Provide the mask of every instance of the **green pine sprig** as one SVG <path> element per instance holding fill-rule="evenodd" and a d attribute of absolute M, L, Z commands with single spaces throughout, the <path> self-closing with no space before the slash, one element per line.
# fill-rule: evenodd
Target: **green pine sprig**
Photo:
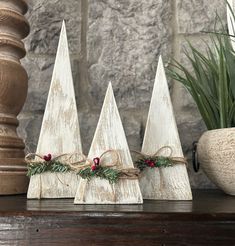
<path fill-rule="evenodd" d="M 40 174 L 46 172 L 59 173 L 63 173 L 71 171 L 71 170 L 70 166 L 58 161 L 50 161 L 46 162 L 36 162 L 28 164 L 28 169 L 27 176 L 31 177 L 32 176 L 38 174 Z"/>
<path fill-rule="evenodd" d="M 38 174 L 40 174 L 45 172 L 60 173 L 64 173 L 68 172 L 72 170 L 70 166 L 58 161 L 55 161 L 51 160 L 53 161 L 43 162 L 36 162 L 28 164 L 28 169 L 27 176 L 31 177 L 32 176 Z M 97 166 L 95 171 L 94 169 L 94 171 L 89 167 L 80 170 L 77 174 L 78 175 L 85 179 L 91 180 L 94 177 L 99 177 L 99 178 L 108 180 L 111 184 L 117 183 L 118 180 L 121 173 L 118 170 L 108 167 Z"/>
<path fill-rule="evenodd" d="M 89 167 L 86 168 L 79 171 L 78 174 L 80 176 L 84 179 L 86 179 L 89 181 L 94 177 L 99 177 L 99 178 L 108 180 L 110 184 L 118 183 L 117 182 L 120 176 L 121 172 L 115 169 L 108 167 L 97 166 L 95 170 L 93 170 Z"/>
<path fill-rule="evenodd" d="M 161 156 L 157 156 L 155 157 L 141 158 L 136 161 L 135 163 L 136 167 L 142 171 L 146 168 L 148 167 L 152 168 L 169 167 L 173 165 L 173 164 L 172 160 L 168 157 Z"/>

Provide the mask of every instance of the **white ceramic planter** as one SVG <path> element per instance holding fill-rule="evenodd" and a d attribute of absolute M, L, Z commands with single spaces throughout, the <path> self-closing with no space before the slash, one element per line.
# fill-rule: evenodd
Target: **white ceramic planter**
<path fill-rule="evenodd" d="M 204 133 L 200 139 L 197 146 L 198 158 L 200 164 L 202 168 L 210 180 L 221 189 L 226 193 L 230 195 L 235 195 L 235 128 L 225 128 L 223 129 L 211 130 Z"/>

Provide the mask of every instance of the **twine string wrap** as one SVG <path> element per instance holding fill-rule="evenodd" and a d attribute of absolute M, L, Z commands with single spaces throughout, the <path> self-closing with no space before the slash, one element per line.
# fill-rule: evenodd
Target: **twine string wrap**
<path fill-rule="evenodd" d="M 68 165 L 73 169 L 80 168 L 84 168 L 89 166 L 89 164 L 88 163 L 84 164 L 81 164 L 87 161 L 87 159 L 85 155 L 80 153 L 62 154 L 51 159 L 49 163 L 49 161 L 45 161 L 45 159 L 43 156 L 36 153 L 30 153 L 26 155 L 25 160 L 27 164 L 31 164 L 38 163 L 39 161 L 39 160 L 45 164 L 49 164 L 50 162 L 57 161 L 63 161 L 64 164 Z M 75 162 L 71 161 L 71 159 L 73 159 L 77 156 L 80 158 Z M 38 158 L 35 158 L 36 157 Z M 68 158 L 65 158 L 66 157 Z"/>
<path fill-rule="evenodd" d="M 171 146 L 163 146 L 160 148 L 153 154 L 152 155 L 137 151 L 133 150 L 130 151 L 138 155 L 145 159 L 150 158 L 166 157 L 167 158 L 170 160 L 172 165 L 177 164 L 186 164 L 184 165 L 188 166 L 188 163 L 186 158 L 182 157 L 173 157 L 173 150 Z M 170 151 L 168 155 L 160 155 L 161 151 L 162 152 L 167 150 Z"/>
<path fill-rule="evenodd" d="M 78 153 L 66 154 L 62 154 L 53 158 L 49 161 L 45 161 L 45 157 L 36 153 L 30 153 L 26 155 L 25 160 L 29 167 L 35 165 L 33 164 L 38 164 L 47 166 L 57 161 L 68 167 L 68 171 L 73 171 L 77 173 L 87 168 L 91 168 L 94 164 L 94 160 L 91 160 L 84 155 L 85 154 Z M 118 171 L 119 173 L 119 178 L 122 179 L 138 179 L 139 177 L 139 173 L 140 173 L 138 168 L 122 168 L 123 165 L 122 165 L 120 156 L 118 151 L 113 149 L 110 149 L 104 152 L 103 152 L 99 158 L 95 158 L 95 159 L 99 159 L 99 165 L 100 167 L 111 168 Z M 105 162 L 103 161 L 108 154 L 112 156 L 109 158 L 114 160 L 110 162 Z M 77 159 L 76 161 L 72 161 L 72 160 Z"/>
<path fill-rule="evenodd" d="M 72 170 L 74 165 L 75 166 L 80 165 L 81 168 L 84 168 L 89 165 L 82 165 L 82 163 L 86 160 L 86 156 L 80 153 L 66 154 L 62 154 L 51 159 L 47 160 L 48 156 L 43 156 L 36 153 L 30 153 L 26 155 L 25 160 L 28 165 L 28 172 L 29 174 L 29 169 L 35 167 L 36 165 L 39 169 L 41 165 L 41 170 L 47 171 L 47 169 L 51 164 L 52 163 L 58 162 L 62 163 L 63 162 L 68 168 L 63 170 L 63 171 L 60 172 L 63 173 L 65 172 L 64 170 L 71 169 Z M 66 183 L 61 180 L 57 172 L 53 171 L 54 174 L 55 172 L 56 177 L 62 185 L 69 187 L 69 184 Z M 75 162 L 72 162 L 71 159 L 74 159 L 77 155 L 79 158 L 79 160 Z M 40 171 L 42 172 L 38 173 L 40 176 L 40 187 L 42 184 L 41 180 L 41 176 L 40 174 L 44 171 Z M 28 173 L 28 176 L 32 176 L 34 175 L 29 175 Z M 40 189 L 41 191 L 41 186 Z"/>

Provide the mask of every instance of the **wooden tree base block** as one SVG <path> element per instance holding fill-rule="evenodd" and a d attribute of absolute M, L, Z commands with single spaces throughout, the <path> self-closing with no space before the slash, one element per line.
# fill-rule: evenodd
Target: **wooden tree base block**
<path fill-rule="evenodd" d="M 142 149 L 142 153 L 153 155 L 161 148 L 165 146 L 170 146 L 172 150 L 172 157 L 183 157 L 182 149 L 175 120 L 171 101 L 163 64 L 161 57 L 160 56 L 157 71 L 148 117 Z M 170 200 L 191 200 L 192 198 L 191 190 L 186 167 L 186 164 L 176 164 L 171 167 L 153 168 L 146 168 L 141 176 L 140 185 L 144 200 L 145 199 Z M 164 156 L 169 155 L 169 150 L 163 150 L 160 154 Z"/>
<path fill-rule="evenodd" d="M 188 179 L 181 174 L 185 172 L 185 168 L 183 164 L 179 164 L 178 168 L 173 167 L 154 169 L 156 170 L 148 169 L 144 170 L 141 177 L 140 182 L 141 191 L 144 199 L 167 200 L 192 200 L 191 190 L 187 189 L 183 189 L 181 186 L 188 183 Z M 182 177 L 182 179 L 177 182 L 174 177 L 177 176 Z"/>
<path fill-rule="evenodd" d="M 26 53 L 24 46 L 21 40 L 27 36 L 29 32 L 29 25 L 24 15 L 27 11 L 27 5 L 25 1 L 21 0 L 0 0 L 0 195 L 26 193 L 29 179 L 26 176 L 27 169 L 24 159 L 24 150 L 25 146 L 22 140 L 18 136 L 16 130 L 19 123 L 17 117 L 21 110 L 25 101 L 27 95 L 28 81 L 27 73 L 20 63 L 20 59 L 24 57 Z"/>
<path fill-rule="evenodd" d="M 74 203 L 77 204 L 142 204 L 143 202 L 140 190 L 138 186 L 139 185 L 136 180 L 122 180 L 115 184 L 111 184 L 107 181 L 99 178 L 95 178 L 88 182 L 80 179 L 79 187 L 75 197 Z M 80 194 L 83 189 L 85 189 L 84 196 Z"/>
<path fill-rule="evenodd" d="M 132 161 L 126 139 L 124 131 L 115 100 L 111 84 L 110 84 L 107 91 L 100 117 L 90 150 L 88 156 L 89 160 L 100 156 L 106 151 L 112 149 L 118 151 L 120 158 L 120 168 L 134 168 Z M 127 179 L 121 179 L 115 184 L 111 184 L 106 180 L 93 177 L 89 182 L 84 179 L 80 179 L 80 181 L 74 202 L 76 204 L 138 204 L 143 202 L 138 179 L 133 180 Z M 107 157 L 107 164 L 112 161 Z"/>
<path fill-rule="evenodd" d="M 49 173 L 38 174 L 40 175 L 35 175 L 30 178 L 30 185 L 27 196 L 31 199 L 50 198 L 72 198 L 75 196 L 79 180 L 78 175 L 72 172 L 62 174 L 60 173 L 51 173 L 47 172 Z"/>

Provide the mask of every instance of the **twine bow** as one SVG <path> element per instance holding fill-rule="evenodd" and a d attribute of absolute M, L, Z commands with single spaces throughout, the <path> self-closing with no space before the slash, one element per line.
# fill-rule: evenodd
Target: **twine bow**
<path fill-rule="evenodd" d="M 39 163 L 39 159 L 43 164 L 48 164 L 52 162 L 59 161 L 63 161 L 64 164 L 68 165 L 72 168 L 74 167 L 72 166 L 80 165 L 81 168 L 89 166 L 86 164 L 82 164 L 84 165 L 80 164 L 83 163 L 87 160 L 86 156 L 80 153 L 63 154 L 55 157 L 53 159 L 51 154 L 45 155 L 43 156 L 36 153 L 30 153 L 26 155 L 25 159 L 26 163 L 30 165 L 30 164 Z M 71 161 L 72 157 L 74 159 L 77 155 L 80 159 L 78 161 L 74 162 Z M 38 158 L 35 158 L 36 157 Z"/>
<path fill-rule="evenodd" d="M 160 148 L 152 155 L 146 154 L 147 153 L 140 152 L 133 150 L 130 151 L 139 155 L 143 158 L 145 159 L 146 158 L 151 158 L 164 157 L 168 158 L 171 162 L 171 164 L 185 164 L 187 166 L 188 164 L 186 158 L 182 157 L 174 157 L 172 156 L 173 152 L 173 150 L 171 146 L 164 146 Z M 171 152 L 167 155 L 160 155 L 161 152 L 165 150 L 169 150 Z"/>
<path fill-rule="evenodd" d="M 119 179 L 138 179 L 139 177 L 140 172 L 138 168 L 124 168 L 120 167 L 122 166 L 120 159 L 120 156 L 117 150 L 110 149 L 106 151 L 98 158 L 94 158 L 93 161 L 94 164 L 91 165 L 91 167 L 95 165 L 100 165 L 104 167 L 114 168 L 116 170 L 120 172 Z M 114 156 L 114 161 L 109 163 L 102 162 L 102 158 L 103 158 L 108 154 L 110 154 Z M 98 164 L 97 162 L 98 160 Z"/>

